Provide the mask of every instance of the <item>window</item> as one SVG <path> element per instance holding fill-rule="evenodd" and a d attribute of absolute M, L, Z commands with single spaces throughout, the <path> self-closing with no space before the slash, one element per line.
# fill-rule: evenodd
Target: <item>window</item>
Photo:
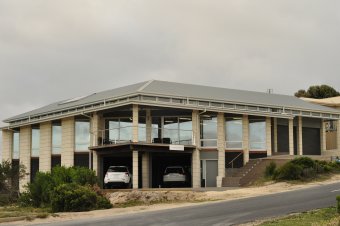
<path fill-rule="evenodd" d="M 250 150 L 266 150 L 266 123 L 264 119 L 250 119 L 249 122 L 249 146 Z"/>
<path fill-rule="evenodd" d="M 20 151 L 20 135 L 19 131 L 15 131 L 13 134 L 13 144 L 12 149 L 13 147 L 12 154 L 12 159 L 19 159 Z"/>
<path fill-rule="evenodd" d="M 190 117 L 179 117 L 179 136 L 179 144 L 185 145 L 189 145 L 192 144 L 192 118 Z"/>
<path fill-rule="evenodd" d="M 144 117 L 139 117 L 138 132 L 138 141 L 145 142 L 146 142 L 146 118 Z"/>
<path fill-rule="evenodd" d="M 62 142 L 62 131 L 61 122 L 53 122 L 52 125 L 52 154 L 56 155 L 57 154 L 61 154 Z"/>
<path fill-rule="evenodd" d="M 176 117 L 164 117 L 164 133 L 163 138 L 170 138 L 171 143 L 176 144 L 180 143 L 179 142 L 179 131 L 178 118 Z"/>
<path fill-rule="evenodd" d="M 114 143 L 122 141 L 128 141 L 132 140 L 132 118 L 113 118 L 115 119 L 110 119 L 108 122 L 109 136 L 109 140 Z"/>
<path fill-rule="evenodd" d="M 216 147 L 217 145 L 217 117 L 215 116 L 202 115 L 200 122 L 201 130 L 201 146 L 204 147 Z"/>
<path fill-rule="evenodd" d="M 77 152 L 81 152 L 88 151 L 88 147 L 90 146 L 90 122 L 87 120 L 76 120 L 75 125 L 75 151 Z"/>
<path fill-rule="evenodd" d="M 241 118 L 237 118 L 231 117 L 233 118 L 226 118 L 226 148 L 229 149 L 242 149 L 243 143 L 243 137 L 242 120 Z"/>
<path fill-rule="evenodd" d="M 39 126 L 34 126 L 36 127 L 32 127 L 31 142 L 31 156 L 34 157 L 39 157 L 40 147 L 40 130 Z"/>

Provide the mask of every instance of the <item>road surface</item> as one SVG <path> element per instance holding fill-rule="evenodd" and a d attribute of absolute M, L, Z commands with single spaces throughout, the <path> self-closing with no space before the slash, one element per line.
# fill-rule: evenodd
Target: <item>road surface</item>
<path fill-rule="evenodd" d="M 35 224 L 38 225 L 44 225 L 55 226 L 59 225 L 70 226 L 74 226 L 78 225 L 87 226 L 93 225 L 98 226 L 115 225 L 130 226 L 183 225 L 197 226 L 204 225 L 231 225 L 253 221 L 258 219 L 283 215 L 296 212 L 300 212 L 324 207 L 335 206 L 335 202 L 336 195 L 340 195 L 340 182 L 337 183 L 298 190 L 251 198 L 230 201 L 226 201 L 193 206 L 189 207 L 182 207 L 173 209 L 139 213 L 133 213 L 116 216 L 109 216 L 100 218 L 84 219 L 80 219 L 48 224 Z"/>

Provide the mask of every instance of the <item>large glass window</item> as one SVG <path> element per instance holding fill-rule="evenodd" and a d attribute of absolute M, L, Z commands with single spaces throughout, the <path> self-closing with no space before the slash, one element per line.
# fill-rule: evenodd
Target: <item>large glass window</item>
<path fill-rule="evenodd" d="M 62 131 L 61 122 L 53 122 L 52 125 L 52 154 L 56 155 L 57 154 L 61 154 L 62 142 Z"/>
<path fill-rule="evenodd" d="M 201 146 L 204 147 L 216 147 L 217 145 L 217 117 L 215 116 L 202 115 L 201 118 L 200 122 L 201 128 Z"/>
<path fill-rule="evenodd" d="M 110 119 L 108 123 L 109 129 L 109 136 L 110 142 L 117 142 L 124 141 L 128 141 L 132 140 L 132 118 L 113 118 L 115 119 Z"/>
<path fill-rule="evenodd" d="M 146 140 L 146 118 L 144 117 L 139 117 L 138 132 L 138 141 L 145 142 Z"/>
<path fill-rule="evenodd" d="M 170 143 L 177 144 L 179 143 L 179 129 L 178 118 L 176 117 L 164 117 L 164 132 L 163 139 L 170 139 Z"/>
<path fill-rule="evenodd" d="M 75 125 L 75 151 L 77 152 L 81 152 L 88 151 L 88 147 L 90 146 L 90 122 L 87 120 L 76 120 Z"/>
<path fill-rule="evenodd" d="M 179 120 L 179 129 L 180 129 L 179 133 L 180 137 L 179 139 L 179 143 L 184 145 L 188 145 L 192 144 L 192 118 L 190 117 L 180 117 Z"/>
<path fill-rule="evenodd" d="M 33 127 L 32 126 L 31 143 L 31 156 L 34 157 L 39 157 L 40 147 L 40 128 L 37 126 Z"/>
<path fill-rule="evenodd" d="M 229 149 L 242 149 L 243 140 L 242 131 L 242 120 L 241 118 L 233 117 L 229 117 L 231 118 L 226 118 L 226 148 Z"/>
<path fill-rule="evenodd" d="M 13 134 L 13 145 L 12 149 L 13 147 L 12 154 L 12 159 L 19 159 L 20 151 L 20 135 L 19 131 L 15 131 Z"/>
<path fill-rule="evenodd" d="M 161 129 L 162 125 L 161 121 L 161 117 L 152 117 L 152 141 L 155 143 L 160 143 L 159 139 L 161 138 Z"/>
<path fill-rule="evenodd" d="M 250 150 L 266 150 L 266 123 L 264 119 L 249 119 L 249 146 Z"/>

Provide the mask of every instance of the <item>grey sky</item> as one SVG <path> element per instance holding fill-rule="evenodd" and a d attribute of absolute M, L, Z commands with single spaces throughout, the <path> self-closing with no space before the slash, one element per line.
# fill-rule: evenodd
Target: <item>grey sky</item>
<path fill-rule="evenodd" d="M 266 0 L 202 1 L 196 0 L 146 1 L 112 1 L 60 0 L 56 1 L 44 0 L 0 0 L 0 120 L 50 103 L 54 101 L 96 92 L 151 79 L 155 79 L 263 91 L 272 87 L 275 93 L 292 94 L 297 90 L 313 84 L 328 84 L 340 90 L 340 47 L 338 43 L 340 39 L 340 1 L 286 0 L 278 1 Z"/>

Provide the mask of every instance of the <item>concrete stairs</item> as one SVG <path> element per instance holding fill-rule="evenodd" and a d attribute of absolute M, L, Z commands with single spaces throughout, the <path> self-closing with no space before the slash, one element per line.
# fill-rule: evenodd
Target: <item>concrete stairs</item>
<path fill-rule="evenodd" d="M 249 186 L 259 178 L 263 176 L 266 166 L 270 164 L 270 162 L 274 162 L 276 163 L 278 167 L 290 160 L 284 159 L 269 159 L 263 158 L 265 159 L 251 159 L 246 165 L 241 168 L 235 169 L 226 169 L 226 176 L 222 181 L 222 186 L 225 187 L 232 187 Z"/>

